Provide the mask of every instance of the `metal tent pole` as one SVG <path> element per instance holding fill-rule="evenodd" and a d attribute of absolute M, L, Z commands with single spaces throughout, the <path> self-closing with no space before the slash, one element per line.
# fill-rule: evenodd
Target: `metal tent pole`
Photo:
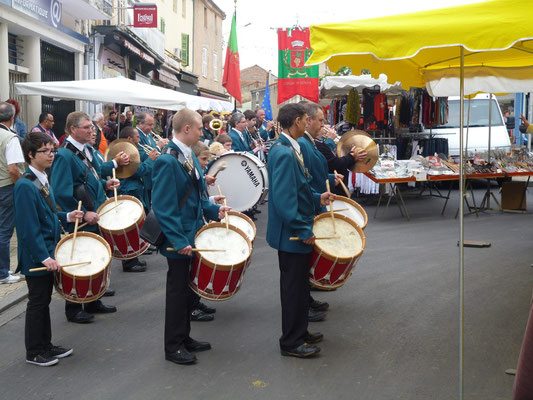
<path fill-rule="evenodd" d="M 461 45 L 460 50 L 460 137 L 460 182 L 459 217 L 459 303 L 459 399 L 463 400 L 464 382 L 464 294 L 464 197 L 465 193 L 464 186 L 464 132 L 463 128 L 464 122 L 464 49 Z"/>

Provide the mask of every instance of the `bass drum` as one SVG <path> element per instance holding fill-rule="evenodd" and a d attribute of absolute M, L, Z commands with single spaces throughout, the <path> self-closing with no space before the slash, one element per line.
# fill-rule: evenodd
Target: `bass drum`
<path fill-rule="evenodd" d="M 223 195 L 226 197 L 227 203 L 233 210 L 242 212 L 250 210 L 257 204 L 264 200 L 268 192 L 268 176 L 265 164 L 252 154 L 245 152 L 229 152 L 220 156 L 211 163 L 207 171 L 207 175 L 214 175 L 221 167 L 225 165 L 225 169 L 220 171 L 216 176 L 217 180 L 215 186 L 208 186 L 208 192 L 210 196 L 215 196 L 219 194 L 217 186 L 220 186 Z"/>

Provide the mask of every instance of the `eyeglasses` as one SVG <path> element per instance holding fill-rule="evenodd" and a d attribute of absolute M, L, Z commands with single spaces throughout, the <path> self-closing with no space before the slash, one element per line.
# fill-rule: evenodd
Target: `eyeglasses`
<path fill-rule="evenodd" d="M 46 149 L 40 150 L 36 150 L 36 153 L 43 153 L 45 155 L 50 155 L 53 151 L 53 149 L 48 148 Z"/>
<path fill-rule="evenodd" d="M 76 127 L 79 129 L 88 130 L 95 130 L 95 129 L 94 125 L 88 125 L 84 126 L 80 126 Z"/>

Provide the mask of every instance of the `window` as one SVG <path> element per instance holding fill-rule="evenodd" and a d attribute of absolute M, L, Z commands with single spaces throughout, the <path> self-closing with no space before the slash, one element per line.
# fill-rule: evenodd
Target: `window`
<path fill-rule="evenodd" d="M 185 18 L 186 18 L 186 1 L 188 0 L 182 0 L 182 17 Z"/>
<path fill-rule="evenodd" d="M 218 81 L 218 55 L 215 51 L 213 54 L 213 77 L 214 81 Z"/>
<path fill-rule="evenodd" d="M 173 12 L 176 13 L 178 12 L 178 0 L 173 0 Z"/>
<path fill-rule="evenodd" d="M 165 33 L 165 20 L 164 18 L 160 18 L 160 31 L 163 33 Z"/>
<path fill-rule="evenodd" d="M 208 49 L 207 47 L 203 47 L 202 50 L 202 76 L 205 78 L 207 78 L 208 62 Z"/>
<path fill-rule="evenodd" d="M 204 28 L 207 28 L 208 26 L 208 12 L 207 7 L 204 7 Z"/>
<path fill-rule="evenodd" d="M 182 40 L 182 48 L 181 46 L 182 52 L 181 57 L 183 65 L 184 66 L 188 66 L 189 64 L 189 35 L 187 34 L 182 34 L 181 38 Z"/>

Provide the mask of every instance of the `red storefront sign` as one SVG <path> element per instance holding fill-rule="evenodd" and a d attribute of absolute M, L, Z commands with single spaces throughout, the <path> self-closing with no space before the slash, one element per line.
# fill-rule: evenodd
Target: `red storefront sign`
<path fill-rule="evenodd" d="M 157 8 L 156 4 L 152 3 L 138 3 L 133 6 L 134 16 L 134 22 L 133 26 L 139 28 L 157 28 Z"/>

